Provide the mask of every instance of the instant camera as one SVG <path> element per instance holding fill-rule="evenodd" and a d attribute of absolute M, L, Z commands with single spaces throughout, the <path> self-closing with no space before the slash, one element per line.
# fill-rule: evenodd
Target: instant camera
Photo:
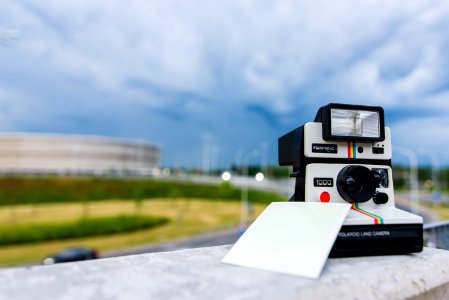
<path fill-rule="evenodd" d="M 320 108 L 313 122 L 307 123 L 280 137 L 278 141 L 279 165 L 284 166 L 294 166 L 291 176 L 296 178 L 295 192 L 290 201 L 322 202 L 327 203 L 348 203 L 352 205 L 330 253 L 330 257 L 401 254 L 423 251 L 423 221 L 421 217 L 402 210 L 395 207 L 391 162 L 392 152 L 390 130 L 384 124 L 384 112 L 382 107 L 331 103 Z"/>

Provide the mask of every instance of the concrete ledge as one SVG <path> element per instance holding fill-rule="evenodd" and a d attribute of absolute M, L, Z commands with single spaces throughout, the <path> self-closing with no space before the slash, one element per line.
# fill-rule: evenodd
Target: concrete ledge
<path fill-rule="evenodd" d="M 219 262 L 231 246 L 223 246 L 159 253 L 146 254 L 75 263 L 0 270 L 0 299 L 198 299 L 402 299 L 406 298 L 429 299 L 449 298 L 449 251 L 426 248 L 422 253 L 416 254 L 396 256 L 349 258 L 329 260 L 319 281 L 223 264 Z"/>

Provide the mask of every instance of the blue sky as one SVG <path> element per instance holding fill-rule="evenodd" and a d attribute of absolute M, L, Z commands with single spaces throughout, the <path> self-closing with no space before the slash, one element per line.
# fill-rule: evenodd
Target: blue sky
<path fill-rule="evenodd" d="M 122 137 L 155 142 L 162 146 L 164 166 L 201 166 L 204 149 L 210 149 L 211 166 L 227 166 L 242 153 L 248 153 L 262 145 L 268 148 L 268 161 L 277 163 L 277 138 L 288 131 L 313 119 L 318 108 L 328 102 L 337 102 L 384 106 L 386 113 L 386 124 L 392 128 L 393 144 L 434 154 L 442 164 L 449 164 L 449 6 L 448 1 L 339 1 L 337 6 L 335 1 L 142 1 L 22 1 L 2 0 L 0 7 L 0 131 L 72 133 Z M 419 155 L 420 163 L 429 163 L 428 155 Z M 400 153 L 396 153 L 394 160 L 403 161 Z"/>

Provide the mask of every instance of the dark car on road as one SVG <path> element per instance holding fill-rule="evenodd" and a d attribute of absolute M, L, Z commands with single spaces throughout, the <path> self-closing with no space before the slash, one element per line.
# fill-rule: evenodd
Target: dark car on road
<path fill-rule="evenodd" d="M 80 261 L 85 260 L 96 259 L 99 257 L 98 252 L 94 249 L 82 247 L 75 247 L 73 248 L 69 248 L 62 251 L 56 254 L 47 257 L 42 260 L 42 264 L 46 265 L 58 263 L 69 262 Z"/>

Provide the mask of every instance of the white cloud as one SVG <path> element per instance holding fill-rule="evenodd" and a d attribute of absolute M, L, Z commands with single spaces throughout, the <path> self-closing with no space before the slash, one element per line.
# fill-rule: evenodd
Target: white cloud
<path fill-rule="evenodd" d="M 243 1 L 224 2 L 198 1 L 194 4 L 180 1 L 127 1 L 126 5 L 119 1 L 83 1 L 72 2 L 50 1 L 28 1 L 25 10 L 18 3 L 15 10 L 26 17 L 22 23 L 27 31 L 33 26 L 32 36 L 27 36 L 27 44 L 35 47 L 27 50 L 38 59 L 49 59 L 49 64 L 71 75 L 75 74 L 95 83 L 99 88 L 115 92 L 124 91 L 126 79 L 130 77 L 144 78 L 152 83 L 170 88 L 197 92 L 201 94 L 217 92 L 212 88 L 217 84 L 213 67 L 228 72 L 227 76 L 242 80 L 243 92 L 258 95 L 266 95 L 276 98 L 287 95 L 291 89 L 304 88 L 319 77 L 326 81 L 326 74 L 338 69 L 334 76 L 346 82 L 352 81 L 353 76 L 339 78 L 341 74 L 353 69 L 355 73 L 367 71 L 369 77 L 373 68 L 364 69 L 370 60 L 380 68 L 384 57 L 370 57 L 362 52 L 376 51 L 376 47 L 388 47 L 396 26 L 404 32 L 395 37 L 396 43 L 405 42 L 400 52 L 408 52 L 407 45 L 417 46 L 414 40 L 408 41 L 418 28 L 420 40 L 442 18 L 446 17 L 438 4 L 428 8 L 423 0 L 405 4 L 400 1 L 385 1 L 381 4 L 377 1 L 344 1 L 335 6 L 329 1 L 308 2 L 274 1 L 261 4 L 257 1 Z M 396 84 L 398 91 L 423 80 L 432 80 L 432 74 L 423 69 L 415 71 L 413 76 Z M 359 90 L 358 84 L 364 84 L 362 76 L 357 76 L 362 81 L 351 87 Z M 422 51 L 422 45 L 410 52 Z M 405 10 L 407 18 L 402 17 Z M 371 82 L 376 79 L 365 78 Z"/>
<path fill-rule="evenodd" d="M 449 150 L 448 146 L 449 136 L 449 119 L 445 116 L 441 116 L 440 117 L 413 119 L 404 121 L 392 126 L 392 135 L 393 145 L 405 147 L 419 155 L 421 149 L 429 153 L 434 153 L 439 162 L 448 163 Z M 419 160 L 419 163 L 427 162 L 424 157 L 418 156 Z M 396 159 L 401 160 L 397 153 Z"/>
<path fill-rule="evenodd" d="M 0 66 L 5 74 L 30 69 L 29 73 L 13 87 L 28 96 L 16 105 L 18 109 L 28 110 L 28 101 L 52 107 L 49 117 L 63 114 L 76 105 L 55 105 L 54 95 L 36 90 L 46 76 L 51 87 L 57 77 L 95 97 L 78 100 L 84 105 L 97 101 L 103 103 L 96 108 L 103 113 L 104 103 L 113 101 L 159 109 L 172 109 L 194 115 L 194 119 L 204 122 L 224 122 L 237 128 L 243 124 L 228 122 L 235 117 L 235 112 L 249 103 L 263 106 L 275 115 L 282 116 L 281 124 L 296 126 L 299 121 L 292 113 L 315 114 L 303 110 L 313 109 L 325 102 L 338 101 L 386 106 L 387 110 L 431 108 L 448 113 L 449 65 L 449 5 L 444 1 L 361 1 L 351 0 L 335 2 L 330 0 L 312 1 L 280 0 L 276 1 L 236 0 L 222 2 L 203 0 L 193 2 L 176 0 L 156 1 L 121 0 L 45 1 L 30 0 L 21 2 L 6 0 L 0 11 L 0 29 L 14 30 L 21 35 L 12 48 L 0 50 L 17 61 L 0 61 Z M 418 126 L 418 122 L 397 120 L 395 124 L 402 135 L 407 126 Z M 5 88 L 10 82 L 9 75 L 0 76 L 0 82 Z M 438 122 L 441 131 L 449 124 Z"/>
<path fill-rule="evenodd" d="M 369 103 L 377 103 L 388 107 L 419 106 L 423 105 L 423 100 L 441 87 L 449 84 L 447 69 L 449 60 L 445 54 L 448 50 L 449 46 L 445 41 L 449 25 L 447 21 L 449 14 L 449 7 L 441 1 L 439 5 L 425 6 L 412 11 L 400 20 L 384 39 L 374 47 L 365 55 L 354 61 L 344 70 L 340 73 L 335 74 L 327 89 L 343 90 L 343 96 L 354 99 L 363 99 Z"/>

